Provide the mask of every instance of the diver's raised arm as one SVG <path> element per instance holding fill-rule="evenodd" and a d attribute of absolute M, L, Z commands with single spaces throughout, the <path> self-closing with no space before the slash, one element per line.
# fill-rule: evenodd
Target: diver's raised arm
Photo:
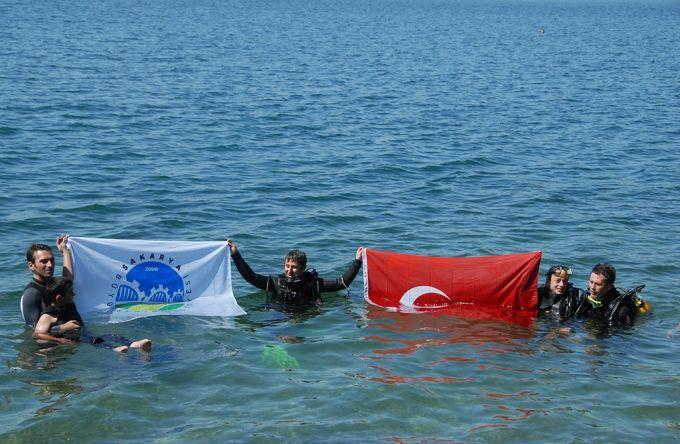
<path fill-rule="evenodd" d="M 73 280 L 74 276 L 73 273 L 72 260 L 69 248 L 68 247 L 68 242 L 69 234 L 62 234 L 57 238 L 56 243 L 58 250 L 62 253 L 63 263 L 62 276 L 68 279 Z"/>
<path fill-rule="evenodd" d="M 243 278 L 245 280 L 252 285 L 260 289 L 265 290 L 268 288 L 268 283 L 269 277 L 255 273 L 243 258 L 239 252 L 234 242 L 228 238 L 227 243 L 231 250 L 231 256 L 237 269 Z"/>

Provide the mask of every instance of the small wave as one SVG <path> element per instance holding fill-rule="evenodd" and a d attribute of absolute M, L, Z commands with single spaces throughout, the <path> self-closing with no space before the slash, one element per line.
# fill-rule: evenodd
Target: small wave
<path fill-rule="evenodd" d="M 653 264 L 646 267 L 646 271 L 647 271 L 651 274 L 678 274 L 679 267 L 675 264 Z"/>
<path fill-rule="evenodd" d="M 91 213 L 107 213 L 111 212 L 112 208 L 110 206 L 97 203 L 92 203 L 94 204 L 89 204 L 72 208 L 68 210 L 69 212 L 78 211 L 86 212 Z"/>
<path fill-rule="evenodd" d="M 17 128 L 12 127 L 0 126 L 0 136 L 7 136 L 12 135 L 19 134 L 21 130 Z"/>

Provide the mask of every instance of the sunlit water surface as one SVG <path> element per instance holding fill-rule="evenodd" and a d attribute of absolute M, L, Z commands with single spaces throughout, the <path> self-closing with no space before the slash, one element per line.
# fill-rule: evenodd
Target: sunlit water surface
<path fill-rule="evenodd" d="M 0 298 L 0 441 L 7 442 L 73 441 L 328 442 L 672 442 L 680 438 L 680 338 L 667 338 L 667 332 L 680 321 L 678 306 L 680 161 L 680 3 L 672 1 L 483 1 L 397 0 L 301 1 L 22 2 L 7 0 L 0 5 L 0 230 L 2 236 Z M 90 324 L 94 331 L 154 339 L 153 352 L 123 355 L 86 345 L 40 350 L 21 323 L 18 300 L 29 275 L 23 255 L 30 242 L 51 242 L 62 231 L 80 236 L 144 239 L 215 240 L 233 238 L 256 272 L 277 273 L 289 248 L 303 248 L 322 275 L 333 278 L 346 269 L 358 245 L 419 254 L 465 256 L 543 250 L 543 272 L 552 262 L 572 265 L 576 285 L 583 287 L 593 264 L 610 260 L 617 268 L 619 285 L 647 284 L 644 295 L 654 308 L 632 328 L 603 335 L 578 321 L 570 324 L 572 333 L 560 333 L 557 320 L 537 320 L 529 326 L 460 317 L 388 313 L 363 301 L 361 275 L 347 293 L 328 295 L 322 308 L 297 317 L 263 309 L 263 295 L 235 276 L 234 292 L 248 314 L 237 318 L 155 317 L 118 324 Z"/>

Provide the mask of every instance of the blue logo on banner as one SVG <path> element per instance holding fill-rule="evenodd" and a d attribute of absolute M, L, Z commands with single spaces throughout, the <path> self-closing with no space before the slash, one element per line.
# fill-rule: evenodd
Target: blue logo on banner
<path fill-rule="evenodd" d="M 124 304 L 131 303 L 164 304 L 183 302 L 185 301 L 185 289 L 183 279 L 175 269 L 162 262 L 152 261 L 137 264 L 129 270 L 125 277 L 129 284 L 119 284 L 115 297 L 115 302 Z"/>

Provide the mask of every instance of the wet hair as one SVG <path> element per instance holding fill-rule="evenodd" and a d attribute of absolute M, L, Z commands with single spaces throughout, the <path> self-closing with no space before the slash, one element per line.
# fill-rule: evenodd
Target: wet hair
<path fill-rule="evenodd" d="M 545 284 L 548 285 L 550 284 L 551 277 L 553 274 L 566 275 L 567 282 L 571 278 L 572 271 L 570 267 L 562 265 L 552 265 L 549 269 L 545 274 L 546 277 Z"/>
<path fill-rule="evenodd" d="M 73 281 L 70 279 L 62 277 L 57 277 L 52 280 L 47 286 L 46 298 L 50 303 L 55 304 L 57 295 L 64 295 L 73 290 Z"/>
<path fill-rule="evenodd" d="M 616 270 L 611 264 L 607 263 L 599 263 L 593 267 L 592 272 L 593 273 L 603 276 L 605 279 L 607 284 L 614 284 L 616 277 Z"/>
<path fill-rule="evenodd" d="M 34 243 L 27 249 L 26 254 L 27 262 L 29 262 L 33 263 L 35 259 L 35 252 L 38 251 L 45 251 L 52 252 L 52 248 L 47 245 L 39 243 Z"/>
<path fill-rule="evenodd" d="M 305 269 L 307 263 L 307 259 L 306 255 L 303 251 L 296 249 L 289 251 L 285 257 L 285 261 L 291 260 L 299 264 L 302 269 Z"/>

